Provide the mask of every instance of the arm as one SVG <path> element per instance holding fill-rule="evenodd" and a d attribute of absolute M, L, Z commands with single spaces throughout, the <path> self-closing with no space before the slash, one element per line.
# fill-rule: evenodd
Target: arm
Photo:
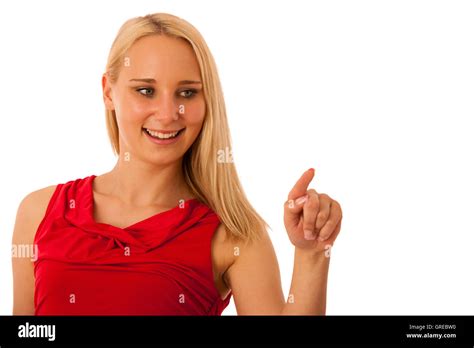
<path fill-rule="evenodd" d="M 326 299 L 327 283 L 330 257 L 324 252 L 315 253 L 295 248 L 294 265 L 290 293 L 288 297 L 288 301 L 284 306 L 282 314 L 287 315 L 296 314 L 300 315 L 309 314 L 325 315 L 326 311 Z"/>
<path fill-rule="evenodd" d="M 341 229 L 342 210 L 338 202 L 334 201 L 327 194 L 319 194 L 313 189 L 308 190 L 308 186 L 314 175 L 314 170 L 309 170 L 304 173 L 290 192 L 288 199 L 284 206 L 284 223 L 290 240 L 295 247 L 293 274 L 290 292 L 286 303 L 283 296 L 278 264 L 272 244 L 266 231 L 261 233 L 261 239 L 248 245 L 238 247 L 242 251 L 227 271 L 227 282 L 232 290 L 238 314 L 251 315 L 260 314 L 273 315 L 277 314 L 324 315 L 326 311 L 326 297 L 330 250 Z"/>
<path fill-rule="evenodd" d="M 20 204 L 17 212 L 12 241 L 12 247 L 17 249 L 26 246 L 30 248 L 33 244 L 36 231 L 45 213 L 47 206 L 56 186 L 51 186 L 46 188 L 33 192 L 26 196 Z M 13 315 L 34 315 L 34 273 L 32 255 L 20 255 L 20 253 L 12 254 L 13 288 Z"/>
<path fill-rule="evenodd" d="M 295 247 L 295 252 L 293 274 L 290 292 L 286 302 L 282 291 L 279 267 L 276 255 L 268 233 L 264 231 L 261 240 L 246 246 L 238 245 L 240 252 L 226 274 L 226 280 L 232 290 L 238 315 L 287 315 L 296 314 L 300 315 L 311 314 L 325 314 L 326 300 L 326 294 L 329 260 L 325 252 L 313 253 Z"/>
<path fill-rule="evenodd" d="M 274 315 L 281 314 L 285 301 L 281 285 L 281 281 L 279 267 L 276 255 L 268 233 L 265 230 L 261 235 L 261 239 L 248 245 L 237 244 L 232 248 L 238 248 L 239 254 L 234 259 L 234 261 L 225 274 L 225 278 L 226 282 L 232 291 L 238 315 Z"/>

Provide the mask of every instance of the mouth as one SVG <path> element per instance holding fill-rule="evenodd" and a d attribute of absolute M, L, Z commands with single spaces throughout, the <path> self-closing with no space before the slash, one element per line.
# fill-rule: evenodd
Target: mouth
<path fill-rule="evenodd" d="M 162 130 L 154 130 L 146 128 L 142 128 L 142 132 L 143 131 L 149 136 L 155 139 L 160 140 L 169 140 L 174 139 L 180 136 L 180 134 L 186 129 L 184 128 L 177 130 L 166 131 Z"/>

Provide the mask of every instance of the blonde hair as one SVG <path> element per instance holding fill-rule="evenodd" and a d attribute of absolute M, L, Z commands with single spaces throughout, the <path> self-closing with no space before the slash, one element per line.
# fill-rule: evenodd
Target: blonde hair
<path fill-rule="evenodd" d="M 190 44 L 194 51 L 200 68 L 206 109 L 206 113 L 201 131 L 194 143 L 183 156 L 183 172 L 186 182 L 193 193 L 199 200 L 211 208 L 217 214 L 229 233 L 232 239 L 249 242 L 258 239 L 263 231 L 269 226 L 255 210 L 249 202 L 242 187 L 233 161 L 219 163 L 217 156 L 220 151 L 227 151 L 231 146 L 231 140 L 223 94 L 215 62 L 211 53 L 204 39 L 195 27 L 186 21 L 178 17 L 164 13 L 157 13 L 139 17 L 133 18 L 125 22 L 120 29 L 112 45 L 107 62 L 106 71 L 112 83 L 116 81 L 124 61 L 127 50 L 140 38 L 151 35 L 163 35 L 184 39 Z M 120 155 L 119 140 L 119 131 L 115 111 L 106 109 L 106 120 L 109 137 L 115 154 Z"/>

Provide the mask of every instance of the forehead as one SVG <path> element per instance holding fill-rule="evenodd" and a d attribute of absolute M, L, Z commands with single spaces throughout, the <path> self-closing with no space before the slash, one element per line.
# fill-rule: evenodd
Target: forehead
<path fill-rule="evenodd" d="M 159 35 L 151 35 L 137 40 L 130 48 L 125 55 L 127 62 L 124 66 L 123 72 L 125 77 L 143 77 L 154 78 L 158 80 L 166 78 L 175 79 L 200 79 L 200 69 L 194 52 L 190 44 L 183 39 Z"/>

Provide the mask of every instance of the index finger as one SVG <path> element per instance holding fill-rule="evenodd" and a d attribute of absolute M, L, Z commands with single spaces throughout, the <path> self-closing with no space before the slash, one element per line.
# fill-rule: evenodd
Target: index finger
<path fill-rule="evenodd" d="M 288 196 L 288 200 L 296 199 L 297 198 L 302 196 L 306 194 L 308 187 L 314 176 L 315 172 L 316 171 L 312 168 L 308 169 L 310 170 L 305 171 L 301 177 L 298 180 L 290 192 Z"/>

